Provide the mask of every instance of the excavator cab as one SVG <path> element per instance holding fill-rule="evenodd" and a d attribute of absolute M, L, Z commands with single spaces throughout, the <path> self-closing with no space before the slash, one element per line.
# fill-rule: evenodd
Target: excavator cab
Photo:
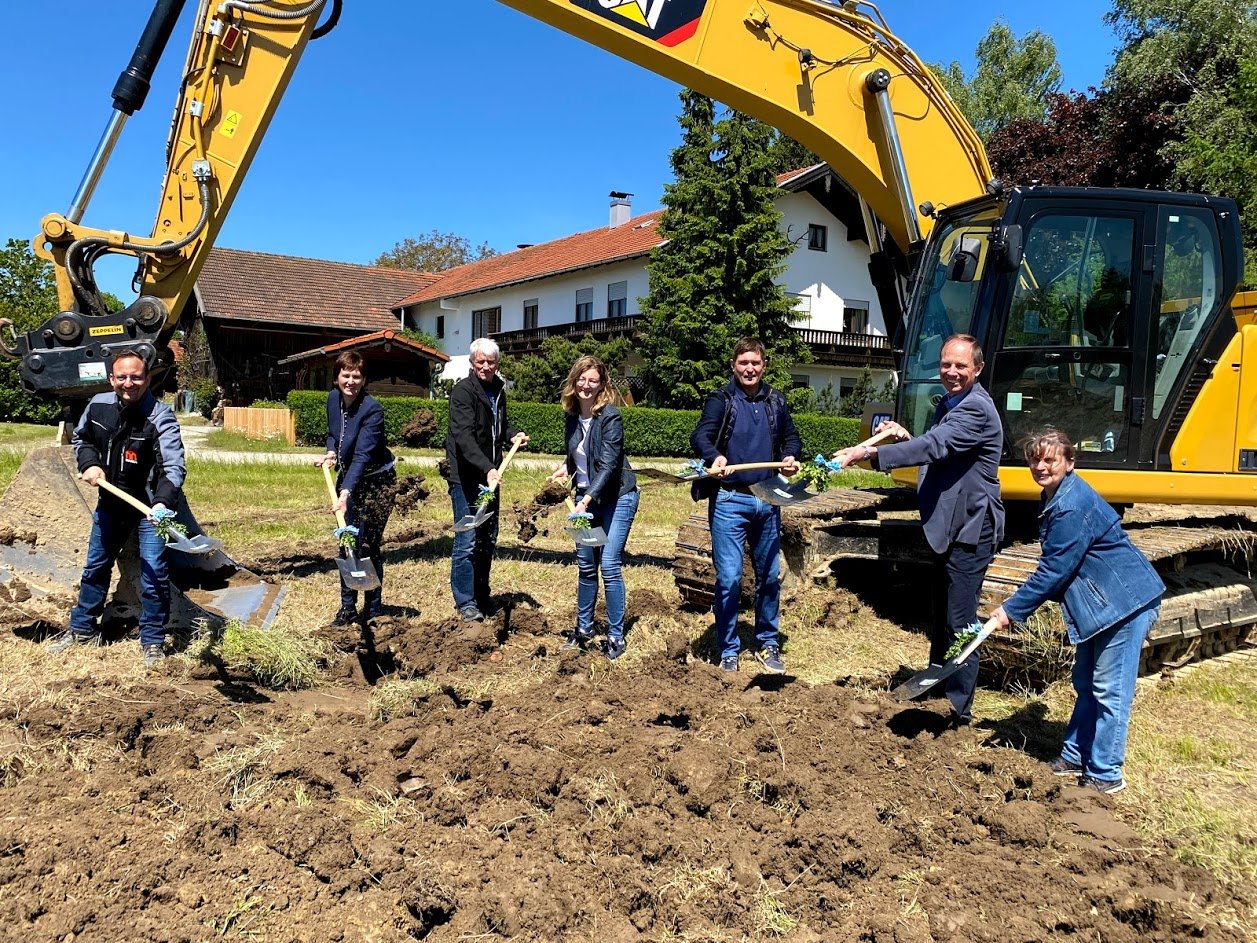
<path fill-rule="evenodd" d="M 1232 201 L 1211 197 L 1138 191 L 1022 187 L 942 212 L 924 251 L 921 277 L 910 303 L 898 416 L 915 435 L 928 428 L 943 390 L 938 379 L 938 356 L 943 338 L 954 333 L 973 333 L 984 347 L 986 365 L 981 377 L 1005 422 L 1005 462 L 1014 469 L 1024 466 L 1015 444 L 1026 432 L 1048 424 L 1066 431 L 1077 444 L 1079 468 L 1169 470 L 1169 449 L 1187 410 L 1235 329 L 1228 305 L 1242 269 L 1238 214 Z M 1024 472 L 1003 476 L 1007 498 L 1037 498 L 1037 490 Z M 975 239 L 986 247 L 972 262 Z"/>

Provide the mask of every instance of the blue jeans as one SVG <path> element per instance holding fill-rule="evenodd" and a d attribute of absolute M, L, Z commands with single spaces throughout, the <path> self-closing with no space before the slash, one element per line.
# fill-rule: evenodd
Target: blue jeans
<path fill-rule="evenodd" d="M 740 645 L 737 629 L 744 544 L 749 544 L 756 581 L 755 632 L 759 647 L 778 644 L 779 598 L 780 510 L 748 493 L 720 488 L 709 503 L 709 518 L 716 578 L 713 605 L 716 633 L 722 659 L 739 655 Z"/>
<path fill-rule="evenodd" d="M 578 607 L 576 631 L 583 635 L 591 634 L 597 596 L 599 571 L 601 573 L 605 596 L 608 621 L 608 638 L 623 639 L 626 594 L 622 571 L 622 556 L 639 503 L 639 492 L 635 489 L 619 497 L 612 506 L 592 501 L 589 508 L 594 517 L 590 526 L 603 528 L 607 532 L 608 542 L 602 547 L 579 547 L 577 551 L 578 569 Z"/>
<path fill-rule="evenodd" d="M 1077 698 L 1067 729 L 1061 753 L 1062 758 L 1082 766 L 1086 775 L 1101 780 L 1118 780 L 1122 775 L 1131 706 L 1133 702 L 1142 644 L 1159 614 L 1160 605 L 1158 601 L 1076 646 L 1073 682 Z"/>
<path fill-rule="evenodd" d="M 99 505 L 95 511 L 77 603 L 70 614 L 70 628 L 76 635 L 89 635 L 98 631 L 97 621 L 104 611 L 115 562 L 125 542 L 138 525 L 138 544 L 141 568 L 141 610 L 139 620 L 141 645 L 162 644 L 171 606 L 167 565 L 164 557 L 165 541 L 158 535 L 152 522 L 133 509 L 102 509 Z"/>
<path fill-rule="evenodd" d="M 495 493 L 489 518 L 476 529 L 454 533 L 450 580 L 455 606 L 459 611 L 473 604 L 482 610 L 492 609 L 489 580 L 499 527 L 499 496 Z M 472 513 L 479 483 L 450 483 L 450 492 L 455 522 Z"/>

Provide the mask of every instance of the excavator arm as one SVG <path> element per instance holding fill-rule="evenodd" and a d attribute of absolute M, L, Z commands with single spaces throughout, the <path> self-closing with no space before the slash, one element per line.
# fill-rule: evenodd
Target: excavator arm
<path fill-rule="evenodd" d="M 980 195 L 991 173 L 980 141 L 926 66 L 892 33 L 871 3 L 786 0 L 500 0 L 511 7 L 772 124 L 818 154 L 854 188 L 899 251 L 905 254 L 927 234 L 931 219 L 917 212 L 918 199 L 942 206 Z M 61 313 L 35 331 L 0 339 L 6 352 L 21 359 L 22 380 L 31 389 L 75 400 L 104 388 L 108 361 L 120 347 L 140 347 L 159 373 L 170 363 L 167 345 L 307 42 L 339 18 L 340 0 L 201 0 L 178 95 L 157 215 L 150 236 L 84 226 L 80 220 L 121 124 L 118 116 L 141 104 L 148 77 L 184 0 L 158 0 L 141 45 L 115 90 L 115 113 L 69 211 L 45 216 L 34 250 L 55 265 Z M 93 280 L 92 265 L 104 252 L 136 256 L 139 297 L 123 311 L 107 311 Z M 874 241 L 881 228 L 869 225 Z"/>

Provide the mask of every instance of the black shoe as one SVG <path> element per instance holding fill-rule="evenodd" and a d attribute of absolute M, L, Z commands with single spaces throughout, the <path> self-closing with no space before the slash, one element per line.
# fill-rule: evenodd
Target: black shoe
<path fill-rule="evenodd" d="M 572 651 L 574 650 L 585 651 L 587 647 L 592 639 L 592 634 L 585 634 L 573 629 L 561 646 L 561 650 L 566 651 Z"/>
<path fill-rule="evenodd" d="M 755 654 L 756 659 L 761 665 L 766 673 L 773 674 L 784 674 L 786 670 L 778 645 L 767 645 Z"/>
<path fill-rule="evenodd" d="M 1078 785 L 1083 788 L 1097 791 L 1106 794 L 1113 794 L 1124 790 L 1127 785 L 1125 780 L 1121 777 L 1114 780 L 1105 780 L 1085 775 L 1080 778 Z"/>
<path fill-rule="evenodd" d="M 470 604 L 459 609 L 459 616 L 463 621 L 474 622 L 484 622 L 485 616 L 475 604 Z"/>
<path fill-rule="evenodd" d="M 343 627 L 352 625 L 357 623 L 358 617 L 356 609 L 352 607 L 343 606 L 337 611 L 330 624 L 334 626 Z"/>
<path fill-rule="evenodd" d="M 1083 773 L 1083 767 L 1079 764 L 1067 760 L 1062 757 L 1059 757 L 1047 764 L 1049 769 L 1055 776 L 1070 777 L 1080 777 Z"/>
<path fill-rule="evenodd" d="M 620 657 L 626 651 L 626 644 L 623 638 L 608 637 L 605 646 L 605 654 L 608 659 L 614 660 Z"/>
<path fill-rule="evenodd" d="M 739 656 L 734 655 L 721 658 L 719 665 L 723 673 L 736 673 L 739 669 Z"/>

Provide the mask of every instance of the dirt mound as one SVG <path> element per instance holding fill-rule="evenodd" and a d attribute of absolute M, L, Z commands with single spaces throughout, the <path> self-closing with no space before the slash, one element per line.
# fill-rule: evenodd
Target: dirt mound
<path fill-rule="evenodd" d="M 526 544 L 540 533 L 549 533 L 538 529 L 537 520 L 555 506 L 563 504 L 569 493 L 566 486 L 556 481 L 547 481 L 527 505 L 513 504 L 512 511 L 517 522 L 519 541 Z"/>
<path fill-rule="evenodd" d="M 945 731 L 942 715 L 828 685 L 819 687 L 659 659 L 628 671 L 582 655 L 539 656 L 529 637 L 551 634 L 541 612 L 520 608 L 478 627 L 397 619 L 376 640 L 436 680 L 388 723 L 370 722 L 362 688 L 227 700 L 210 686 L 171 678 L 120 693 L 83 680 L 22 709 L 23 743 L 1 744 L 0 919 L 14 937 L 31 940 L 147 938 L 177 941 L 217 938 L 372 940 L 757 940 L 972 941 L 1100 939 L 1117 943 L 1195 939 L 1230 943 L 1243 937 L 1208 917 L 1219 891 L 1203 873 L 1148 852 L 1110 812 L 1111 799 L 1066 786 L 1021 752 L 983 745 L 979 730 Z M 501 686 L 474 698 L 440 672 L 472 663 L 541 682 Z"/>

